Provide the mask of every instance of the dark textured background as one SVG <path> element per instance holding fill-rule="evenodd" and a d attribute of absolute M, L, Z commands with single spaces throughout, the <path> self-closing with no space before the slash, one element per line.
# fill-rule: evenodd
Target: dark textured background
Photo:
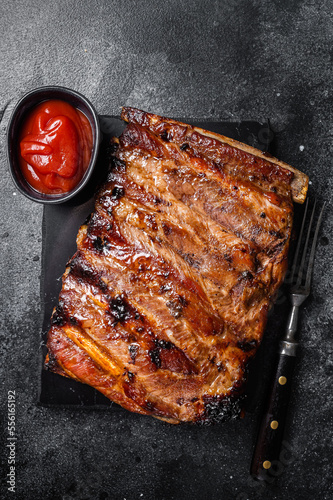
<path fill-rule="evenodd" d="M 0 17 L 1 153 L 1 229 L 1 340 L 0 345 L 1 417 L 1 498 L 37 499 L 100 499 L 125 500 L 285 499 L 332 498 L 332 377 L 333 355 L 332 325 L 333 311 L 332 288 L 332 93 L 332 4 L 328 1 L 199 1 L 80 1 L 23 0 L 1 3 Z M 261 402 L 243 420 L 208 428 L 171 426 L 150 418 L 127 413 L 49 409 L 36 406 L 41 316 L 39 281 L 41 272 L 42 208 L 17 193 L 10 179 L 5 158 L 5 131 L 11 110 L 21 95 L 32 88 L 50 84 L 69 86 L 85 94 L 101 114 L 119 114 L 120 105 L 129 105 L 170 116 L 215 120 L 270 120 L 274 133 L 275 155 L 311 175 L 310 194 L 329 201 L 318 248 L 312 296 L 304 307 L 300 329 L 301 345 L 292 397 L 287 440 L 292 451 L 289 465 L 273 486 L 262 487 L 248 476 Z M 16 495 L 7 492 L 6 403 L 8 390 L 15 390 L 17 398 Z M 265 386 L 271 363 L 270 350 L 283 323 L 276 307 L 269 321 L 266 339 L 259 354 L 266 369 L 260 383 Z"/>

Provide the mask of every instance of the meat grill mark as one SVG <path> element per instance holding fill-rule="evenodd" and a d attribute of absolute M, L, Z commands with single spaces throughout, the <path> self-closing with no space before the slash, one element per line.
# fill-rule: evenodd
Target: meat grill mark
<path fill-rule="evenodd" d="M 96 289 L 104 294 L 108 292 L 108 288 L 106 284 L 101 277 L 101 274 L 91 267 L 87 261 L 83 258 L 83 254 L 79 251 L 78 251 L 70 262 L 69 269 L 69 273 L 77 278 L 80 283 L 87 283 L 93 287 L 93 290 Z"/>
<path fill-rule="evenodd" d="M 150 350 L 149 349 L 149 354 L 153 363 L 155 364 L 157 368 L 159 368 L 161 367 L 160 350 L 158 347 Z"/>
<path fill-rule="evenodd" d="M 222 169 L 218 158 L 208 158 L 200 153 L 193 153 L 193 148 L 190 153 L 177 155 L 177 151 L 173 145 L 164 144 L 152 132 L 147 130 L 143 131 L 135 124 L 129 124 L 126 140 L 121 143 L 125 148 L 130 141 L 131 133 L 135 141 L 137 141 L 137 145 L 141 147 L 145 155 L 150 151 L 155 155 L 157 149 L 164 152 L 164 156 L 176 161 L 177 162 L 184 162 L 188 164 L 196 164 L 199 168 L 204 169 L 210 178 L 217 178 L 227 184 L 229 190 L 238 190 L 240 186 L 242 189 L 247 188 L 268 197 L 273 203 L 279 206 L 282 202 L 280 196 L 284 193 L 278 190 L 276 186 L 272 186 L 272 178 L 268 184 L 267 179 L 264 174 L 256 187 L 253 182 L 255 177 L 251 176 L 248 178 L 248 171 L 241 172 L 243 176 L 235 177 L 235 169 L 232 169 L 231 173 L 225 169 L 225 163 Z M 292 172 L 288 172 L 287 175 L 289 181 L 292 176 Z M 242 156 L 245 154 L 242 152 L 237 152 Z M 250 171 L 251 162 L 247 166 Z M 279 193 L 274 196 L 270 193 Z M 235 166 L 239 169 L 239 163 Z M 284 196 L 285 202 L 288 198 Z M 248 181 L 252 181 L 250 186 Z M 287 183 L 284 188 L 288 188 Z M 266 192 L 264 189 L 266 184 Z"/>
<path fill-rule="evenodd" d="M 136 331 L 142 333 L 141 337 L 136 340 L 137 344 L 128 346 L 131 357 L 131 359 L 134 363 L 139 349 L 139 344 L 141 344 L 143 349 L 148 348 L 151 357 L 151 361 L 164 369 L 168 369 L 172 372 L 178 373 L 195 373 L 196 369 L 188 359 L 184 356 L 183 352 L 170 342 L 163 339 L 156 338 L 150 328 L 147 328 L 148 336 L 142 334 L 146 329 L 143 327 L 137 327 Z M 185 306 L 185 299 L 182 297 L 178 297 L 179 301 Z M 110 344 L 106 347 L 111 355 Z M 116 327 L 118 323 L 113 321 L 112 326 Z M 94 337 L 94 341 L 99 344 L 98 338 Z M 137 315 L 133 315 L 135 320 L 139 319 Z M 90 299 L 94 300 L 94 295 L 92 294 Z M 63 294 L 63 301 L 66 302 L 66 299 Z M 129 336 L 127 341 L 131 341 L 131 336 Z M 72 297 L 71 304 L 75 305 Z M 170 351 L 167 355 L 165 350 Z M 106 301 L 108 301 L 109 297 L 106 297 Z M 162 356 L 160 353 L 163 348 Z M 117 300 L 117 305 L 119 305 L 119 301 Z M 119 363 L 116 358 L 113 358 Z M 87 303 L 85 307 L 87 310 Z M 122 337 L 125 341 L 125 337 Z"/>
<path fill-rule="evenodd" d="M 211 137 L 204 136 L 196 131 L 190 125 L 172 123 L 173 133 L 173 142 L 178 145 L 181 151 L 185 140 L 187 145 L 191 148 L 191 152 L 198 157 L 214 161 L 222 172 L 227 173 L 231 173 L 233 177 L 237 176 L 242 179 L 246 179 L 263 189 L 265 185 L 270 189 L 276 190 L 282 183 L 281 190 L 283 194 L 290 189 L 290 184 L 294 175 L 292 172 L 262 158 L 259 158 L 250 153 L 235 148 Z M 165 129 L 170 129 L 170 120 L 155 120 L 154 116 L 147 113 L 144 118 L 131 110 L 131 108 L 124 108 L 122 116 L 131 125 L 140 125 L 154 134 L 161 137 L 164 133 Z M 275 181 L 276 185 L 272 186 Z"/>
<path fill-rule="evenodd" d="M 154 159 L 144 161 L 145 172 L 138 171 L 136 175 L 136 181 L 140 175 L 145 179 L 148 175 L 155 175 L 159 173 L 160 188 L 167 190 L 169 198 L 172 195 L 174 203 L 182 204 L 201 217 L 212 219 L 216 223 L 229 232 L 234 232 L 239 238 L 257 246 L 264 242 L 264 246 L 269 247 L 271 241 L 273 241 L 275 235 L 271 234 L 266 230 L 262 229 L 262 234 L 256 235 L 256 228 L 263 224 L 262 219 L 248 207 L 244 206 L 244 195 L 246 200 L 246 195 L 239 189 L 240 196 L 236 200 L 234 196 L 225 196 L 226 190 L 222 191 L 217 185 L 216 181 L 205 183 L 201 187 L 200 182 L 196 182 L 197 186 L 195 198 L 184 190 L 184 185 L 191 185 L 195 182 L 193 175 L 193 170 L 184 165 L 180 170 L 167 168 L 160 170 Z M 136 154 L 133 164 L 132 164 L 129 156 L 123 153 L 131 165 L 130 174 L 138 163 L 138 158 Z M 208 188 L 213 196 L 212 200 L 208 201 Z M 271 211 L 276 209 L 271 205 L 267 205 L 267 210 Z M 290 216 L 284 226 L 290 225 Z M 266 219 L 264 225 L 270 224 L 270 219 Z M 255 198 L 255 203 L 259 204 L 259 199 Z M 184 184 L 184 177 L 187 178 L 187 182 Z M 236 228 L 232 226 L 236 223 Z"/>
<path fill-rule="evenodd" d="M 54 309 L 51 320 L 51 324 L 54 325 L 59 326 L 63 326 L 67 321 L 67 316 L 65 312 L 63 307 L 63 303 L 59 302 L 55 309 Z"/>
<path fill-rule="evenodd" d="M 76 345 L 61 331 L 54 329 L 52 339 L 49 339 L 49 356 L 54 355 L 59 363 L 60 357 L 62 361 L 66 363 L 66 375 L 83 382 L 91 385 L 97 388 L 105 395 L 120 405 L 126 405 L 134 411 L 141 413 L 145 413 L 140 406 L 135 403 L 133 399 L 127 398 L 118 383 L 116 378 L 105 373 L 82 348 Z"/>
<path fill-rule="evenodd" d="M 116 224 L 114 223 L 114 227 L 118 236 L 116 237 L 120 236 L 116 247 L 110 246 L 108 250 L 108 256 L 118 259 L 117 258 L 121 259 L 124 266 L 128 262 L 133 249 L 131 241 L 127 241 L 123 234 L 121 236 L 116 228 Z M 138 269 L 141 273 L 145 271 L 149 271 L 151 264 L 157 270 L 157 274 L 155 274 L 155 279 L 160 275 L 162 280 L 162 278 L 167 279 L 170 273 L 170 269 L 172 269 L 171 264 L 166 261 L 161 259 L 156 259 L 156 257 L 150 253 L 147 253 L 143 242 L 142 250 L 144 250 L 146 255 L 145 259 L 149 259 L 150 264 L 145 266 L 141 263 Z M 190 285 L 189 281 L 186 277 L 186 285 L 192 289 L 196 294 L 200 291 L 197 286 L 193 282 L 194 288 Z M 133 241 L 138 249 L 139 242 L 138 237 L 139 236 L 135 235 Z M 128 225 L 125 221 L 121 221 L 123 228 Z M 178 281 L 179 275 L 176 273 L 175 277 Z M 124 258 L 128 251 L 128 256 L 125 260 Z M 120 245 L 120 241 L 121 241 L 125 246 Z M 118 249 L 121 249 L 120 254 L 118 254 Z M 173 269 L 173 276 L 175 273 Z M 166 271 L 161 270 L 164 268 Z M 163 286 L 164 282 L 160 285 Z"/>
<path fill-rule="evenodd" d="M 115 319 L 116 322 L 123 322 L 132 317 L 133 312 L 132 309 L 126 300 L 124 294 L 122 294 L 112 298 L 109 302 L 109 308 L 110 312 Z M 137 312 L 138 316 L 137 319 L 141 316 Z"/>
<path fill-rule="evenodd" d="M 257 344 L 256 340 L 251 340 L 249 341 L 241 341 L 237 342 L 237 346 L 243 351 L 245 352 L 249 352 L 257 348 Z"/>
<path fill-rule="evenodd" d="M 47 361 L 51 370 L 87 383 L 130 410 L 153 415 L 172 423 L 184 421 L 203 423 L 218 422 L 238 415 L 247 363 L 260 344 L 270 302 L 283 278 L 292 222 L 291 183 L 293 174 L 276 165 L 203 135 L 189 127 L 135 110 L 124 110 L 124 116 L 131 122 L 119 139 L 113 141 L 111 167 L 107 181 L 98 195 L 93 214 L 79 232 L 77 240 L 78 250 L 69 263 L 48 337 L 49 356 Z"/>
<path fill-rule="evenodd" d="M 124 390 L 127 395 L 130 393 L 133 400 L 141 402 L 143 396 L 147 397 L 147 391 L 142 386 L 142 381 L 139 380 L 134 373 L 126 380 L 122 379 L 122 376 L 120 368 L 122 361 L 113 357 L 111 351 L 108 358 L 102 358 L 101 355 L 104 352 L 105 348 L 96 343 L 96 339 L 90 339 L 90 336 L 82 331 L 80 335 L 76 334 L 73 338 L 73 331 L 66 329 L 65 331 L 67 335 L 75 341 L 76 347 L 84 346 L 84 348 L 89 354 L 94 363 L 103 360 L 101 368 L 109 373 L 109 358 L 111 360 L 115 370 L 118 363 L 118 370 L 116 376 L 120 380 L 118 384 L 122 384 Z M 163 368 L 167 368 L 174 372 L 180 372 L 191 373 L 186 365 L 184 370 L 178 370 L 169 363 L 167 364 L 163 363 Z M 154 413 L 159 414 L 159 409 L 154 407 Z M 131 388 L 124 385 L 130 381 L 131 383 Z"/>
<path fill-rule="evenodd" d="M 128 302 L 124 293 L 114 297 L 110 297 L 108 285 L 102 278 L 100 273 L 92 268 L 86 260 L 81 259 L 79 254 L 71 261 L 70 274 L 77 277 L 79 281 L 89 283 L 92 287 L 93 293 L 100 292 L 104 295 L 105 299 L 108 303 L 108 312 L 114 317 L 114 326 L 119 322 L 124 322 L 131 318 L 140 319 L 140 314 Z M 54 316 L 57 325 L 63 320 L 64 313 L 60 303 L 57 307 Z"/>
<path fill-rule="evenodd" d="M 209 239 L 202 240 L 202 237 L 192 232 L 191 244 L 195 244 L 192 253 L 183 252 L 181 248 L 175 246 L 176 241 L 180 242 L 181 247 L 183 245 L 183 241 L 189 241 L 189 238 L 175 226 L 172 230 L 168 230 L 166 235 L 164 230 L 159 234 L 161 239 L 160 240 L 165 247 L 169 247 L 174 252 L 176 252 L 186 260 L 189 265 L 198 269 L 200 268 L 202 262 L 195 258 L 194 255 L 200 253 L 204 250 L 204 259 L 211 258 L 218 258 L 218 262 L 215 263 L 215 266 L 223 266 L 225 262 L 227 268 L 230 272 L 230 264 L 233 258 L 230 254 L 227 260 L 222 260 L 217 248 L 213 255 L 207 251 L 209 244 Z M 143 226 L 139 223 L 139 227 L 144 228 L 146 233 L 154 236 L 154 234 L 149 232 L 152 230 L 157 231 L 155 224 L 159 227 L 163 227 L 163 218 L 161 219 L 158 213 L 154 218 L 154 227 L 150 224 Z M 242 257 L 242 259 L 236 258 L 238 259 L 232 262 L 235 267 L 237 261 L 242 266 L 246 265 L 247 260 Z M 231 251 L 234 254 L 237 249 L 237 243 Z M 253 269 L 254 261 L 253 260 L 249 264 L 251 269 Z M 125 218 L 124 207 L 121 207 L 121 212 Z M 122 220 L 117 222 L 120 224 L 124 224 L 124 220 L 122 217 Z M 134 221 L 132 217 L 131 223 L 133 226 Z M 140 220 L 142 220 L 143 216 L 140 216 Z M 112 214 L 116 217 L 117 213 Z M 128 210 L 132 210 L 130 207 Z M 164 238 L 165 235 L 167 239 Z"/>
<path fill-rule="evenodd" d="M 135 364 L 135 360 L 138 353 L 139 345 L 137 344 L 132 344 L 129 346 L 129 350 L 131 361 L 134 365 Z"/>
<path fill-rule="evenodd" d="M 192 219 L 195 223 L 195 233 L 188 222 L 189 212 L 187 208 L 182 207 L 182 210 L 177 213 L 177 206 L 173 205 L 173 210 L 174 214 L 168 216 L 171 223 L 165 224 L 165 218 L 167 215 L 163 210 L 159 210 L 155 217 L 157 224 L 162 228 L 164 235 L 174 240 L 175 236 L 180 235 L 179 226 L 176 225 L 176 216 L 181 217 L 183 222 L 183 229 L 188 234 L 180 236 L 188 243 L 198 241 L 198 244 L 194 253 L 198 254 L 198 247 L 202 252 L 202 248 L 210 248 L 214 250 L 214 254 L 219 256 L 220 263 L 224 262 L 220 259 L 220 254 L 224 255 L 228 244 L 228 254 L 229 265 L 236 256 L 235 264 L 251 268 L 255 262 L 256 256 L 252 247 L 247 243 L 242 242 L 239 236 L 232 235 L 224 231 L 219 227 L 215 225 L 214 221 L 210 220 L 208 225 L 203 223 L 202 216 L 195 218 L 192 211 Z M 127 203 L 133 204 L 145 210 L 151 210 L 151 206 L 143 201 L 141 197 L 137 199 L 136 194 L 132 189 L 131 194 L 128 189 L 127 194 Z M 232 245 L 229 245 L 227 239 L 232 239 Z M 243 254 L 240 259 L 240 251 Z M 165 239 L 164 244 L 168 243 Z"/>
<path fill-rule="evenodd" d="M 155 288 L 151 289 L 153 283 L 150 281 L 142 281 L 139 277 L 135 283 L 139 288 L 136 287 L 133 291 L 137 297 L 134 301 L 136 310 L 140 310 L 141 314 L 151 321 L 151 317 L 147 318 L 148 311 L 143 306 L 142 299 L 146 294 L 149 298 L 156 295 L 157 291 L 161 286 L 157 283 Z M 208 334 L 215 330 L 216 321 L 214 318 L 202 316 L 202 320 L 200 314 L 195 317 L 189 310 L 189 318 L 193 323 L 193 341 L 197 339 L 191 349 L 198 348 L 204 349 L 204 345 L 196 337 L 196 332 L 198 329 Z M 123 269 L 121 273 L 121 278 L 116 276 L 111 276 L 107 268 L 104 265 L 104 279 L 108 281 L 110 287 L 117 284 L 118 279 L 123 279 L 127 277 Z M 179 324 L 177 329 L 173 324 L 174 333 L 176 334 L 178 329 L 181 336 L 178 340 L 181 342 L 185 341 L 185 345 L 189 345 L 188 333 L 184 338 L 184 325 Z M 155 279 L 163 278 L 165 275 L 170 281 L 171 277 L 170 275 L 158 267 L 157 266 L 158 272 L 155 271 Z M 195 299 L 198 303 L 198 297 L 192 296 L 193 298 L 189 299 L 189 303 L 193 305 Z M 159 311 L 154 312 L 157 320 L 162 309 L 163 310 L 160 304 Z M 172 296 L 174 296 L 174 290 L 177 285 L 175 281 L 171 288 Z M 180 298 L 179 294 L 176 296 L 177 300 L 185 303 L 185 299 Z M 164 326 L 164 316 L 162 316 L 159 327 Z M 95 265 L 98 265 L 98 261 L 94 258 Z M 159 328 L 155 324 L 154 329 Z M 150 269 L 151 265 L 145 266 Z M 127 286 L 125 283 L 121 286 Z M 89 257 L 88 253 L 85 257 Z M 220 319 L 218 323 L 222 323 Z M 156 270 L 156 263 L 154 266 Z M 150 277 L 150 270 L 148 275 Z M 177 323 L 179 320 L 178 316 Z M 148 290 L 147 285 L 149 285 Z"/>

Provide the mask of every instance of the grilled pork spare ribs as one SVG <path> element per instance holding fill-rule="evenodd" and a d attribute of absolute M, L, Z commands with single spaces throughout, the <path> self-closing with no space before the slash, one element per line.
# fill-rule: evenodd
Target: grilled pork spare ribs
<path fill-rule="evenodd" d="M 293 201 L 303 202 L 306 195 L 308 177 L 291 167 L 257 150 L 228 138 L 172 120 L 131 108 L 123 108 L 122 117 L 129 124 L 121 136 L 113 140 L 111 164 L 107 181 L 97 196 L 95 208 L 88 222 L 80 228 L 77 239 L 77 251 L 67 265 L 58 304 L 54 310 L 48 335 L 45 366 L 52 371 L 90 385 L 118 404 L 131 411 L 150 415 L 172 423 L 222 421 L 239 414 L 247 364 L 261 342 L 269 308 L 284 277 L 293 217 Z"/>

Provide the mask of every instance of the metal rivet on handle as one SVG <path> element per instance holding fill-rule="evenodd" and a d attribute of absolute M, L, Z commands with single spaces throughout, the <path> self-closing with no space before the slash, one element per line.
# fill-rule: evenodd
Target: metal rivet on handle
<path fill-rule="evenodd" d="M 279 379 L 279 384 L 281 385 L 285 385 L 287 381 L 287 378 L 285 376 L 281 376 Z"/>
<path fill-rule="evenodd" d="M 267 460 L 263 462 L 263 468 L 267 470 L 268 469 L 271 467 L 271 462 L 268 460 Z"/>
<path fill-rule="evenodd" d="M 277 429 L 279 424 L 278 425 L 278 421 L 274 420 L 273 420 L 270 425 L 270 426 L 273 430 Z"/>

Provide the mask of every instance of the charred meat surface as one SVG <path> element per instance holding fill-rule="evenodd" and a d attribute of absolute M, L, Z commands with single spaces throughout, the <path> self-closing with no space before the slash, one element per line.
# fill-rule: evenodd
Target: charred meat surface
<path fill-rule="evenodd" d="M 261 342 L 269 308 L 284 277 L 293 216 L 293 185 L 295 172 L 243 145 L 243 150 L 226 143 L 223 138 L 172 120 L 130 108 L 123 108 L 122 118 L 129 123 L 120 138 L 113 141 L 111 164 L 108 180 L 98 194 L 93 214 L 80 229 L 77 238 L 77 251 L 68 264 L 64 275 L 58 304 L 54 310 L 47 341 L 48 353 L 45 364 L 49 370 L 90 385 L 128 410 L 153 416 L 171 422 L 219 422 L 238 415 L 247 366 Z"/>

